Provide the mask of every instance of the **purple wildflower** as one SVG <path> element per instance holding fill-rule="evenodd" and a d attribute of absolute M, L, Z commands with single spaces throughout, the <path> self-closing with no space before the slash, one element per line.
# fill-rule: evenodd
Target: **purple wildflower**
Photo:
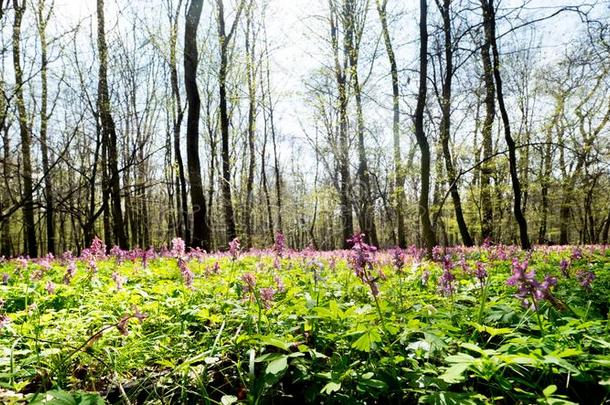
<path fill-rule="evenodd" d="M 123 286 L 123 285 L 127 280 L 127 278 L 122 276 L 118 273 L 116 271 L 114 272 L 113 272 L 111 277 L 115 282 L 116 288 L 117 290 L 121 290 Z"/>
<path fill-rule="evenodd" d="M 55 285 L 52 281 L 48 281 L 46 284 L 45 288 L 48 294 L 54 294 L 55 290 Z"/>
<path fill-rule="evenodd" d="M 233 260 L 235 260 L 238 258 L 240 251 L 240 242 L 238 238 L 234 238 L 233 240 L 229 242 L 229 252 Z"/>
<path fill-rule="evenodd" d="M 405 254 L 403 250 L 399 247 L 397 247 L 392 250 L 391 255 L 392 253 L 392 263 L 396 271 L 400 273 L 402 271 L 405 264 Z"/>
<path fill-rule="evenodd" d="M 283 233 L 279 232 L 277 232 L 275 237 L 275 241 L 273 249 L 278 257 L 283 257 L 284 252 L 286 247 L 285 242 L 285 237 Z"/>
<path fill-rule="evenodd" d="M 259 292 L 261 300 L 265 308 L 268 309 L 270 308 L 274 298 L 275 292 L 273 288 L 267 287 L 265 288 L 260 288 Z"/>
<path fill-rule="evenodd" d="M 590 291 L 592 282 L 595 280 L 596 276 L 594 272 L 590 270 L 579 270 L 576 274 L 577 279 L 580 284 L 585 290 Z"/>
<path fill-rule="evenodd" d="M 74 260 L 71 260 L 69 263 L 63 280 L 64 284 L 69 285 L 76 272 L 76 264 Z"/>
<path fill-rule="evenodd" d="M 571 258 L 574 260 L 577 260 L 582 258 L 583 256 L 582 250 L 580 248 L 576 247 L 572 250 Z"/>
<path fill-rule="evenodd" d="M 569 278 L 569 273 L 568 269 L 570 265 L 570 262 L 564 258 L 560 262 L 560 270 L 563 276 L 567 278 Z"/>
<path fill-rule="evenodd" d="M 187 287 L 191 288 L 193 284 L 194 279 L 194 275 L 192 271 L 189 269 L 187 261 L 186 261 L 182 257 L 178 258 L 178 266 L 184 282 Z"/>
<path fill-rule="evenodd" d="M 373 246 L 369 245 L 364 242 L 364 234 L 360 233 L 356 233 L 349 241 L 353 244 L 352 249 L 352 253 L 349 259 L 350 264 L 356 275 L 364 284 L 368 285 L 374 297 L 375 297 L 379 294 L 379 290 L 377 284 L 378 277 L 374 277 L 371 273 L 373 269 L 375 261 L 374 255 L 377 249 Z"/>
<path fill-rule="evenodd" d="M 2 284 L 4 285 L 8 285 L 8 280 L 9 282 L 10 277 L 8 273 L 3 273 L 2 278 Z"/>
<path fill-rule="evenodd" d="M 455 288 L 454 283 L 456 279 L 452 272 L 450 267 L 445 267 L 445 268 L 438 282 L 438 289 L 441 294 L 445 296 L 451 296 L 455 292 Z"/>
<path fill-rule="evenodd" d="M 528 267 L 528 261 L 526 260 L 520 263 L 518 259 L 514 257 L 513 262 L 513 273 L 506 283 L 512 286 L 516 286 L 518 290 L 515 296 L 521 300 L 523 306 L 534 310 L 538 310 L 538 302 L 542 300 L 548 300 L 555 305 L 559 304 L 552 294 L 551 290 L 557 283 L 556 277 L 546 276 L 541 284 L 536 278 L 536 274 L 534 270 L 527 271 Z"/>
<path fill-rule="evenodd" d="M 118 246 L 115 245 L 110 251 L 110 255 L 115 257 L 118 264 L 122 263 L 128 255 L 129 252 L 122 249 Z"/>
<path fill-rule="evenodd" d="M 6 315 L 0 315 L 0 329 L 6 328 L 10 323 L 10 318 Z"/>
<path fill-rule="evenodd" d="M 248 272 L 250 273 L 245 273 L 241 278 L 245 285 L 243 288 L 244 292 L 253 292 L 256 285 L 256 276 L 252 273 Z"/>
<path fill-rule="evenodd" d="M 180 257 L 184 255 L 185 253 L 185 243 L 181 238 L 177 237 L 173 239 L 172 240 L 172 245 L 171 254 L 175 257 Z"/>
<path fill-rule="evenodd" d="M 427 269 L 422 272 L 421 280 L 422 286 L 423 286 L 427 285 L 431 272 Z"/>
<path fill-rule="evenodd" d="M 442 255 L 442 247 L 437 245 L 433 247 L 432 252 L 432 258 L 434 261 L 438 261 L 441 259 Z"/>
<path fill-rule="evenodd" d="M 93 240 L 91 246 L 87 249 L 83 249 L 83 256 L 92 256 L 96 258 L 101 258 L 105 257 L 106 253 L 106 246 L 103 241 L 96 236 Z"/>
<path fill-rule="evenodd" d="M 276 275 L 275 277 L 274 275 L 274 281 L 276 284 L 277 288 L 277 292 L 282 293 L 285 291 L 285 286 L 283 281 L 281 277 Z"/>
<path fill-rule="evenodd" d="M 481 262 L 477 262 L 476 264 L 476 268 L 474 272 L 475 277 L 479 280 L 480 284 L 483 286 L 488 276 L 488 272 L 487 272 L 485 264 Z"/>

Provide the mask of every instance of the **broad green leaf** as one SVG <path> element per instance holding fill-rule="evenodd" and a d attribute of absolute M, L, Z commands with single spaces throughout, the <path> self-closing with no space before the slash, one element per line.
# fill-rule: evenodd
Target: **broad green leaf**
<path fill-rule="evenodd" d="M 284 371 L 288 368 L 287 356 L 282 356 L 272 361 L 267 365 L 266 372 L 268 374 L 272 374 L 276 375 L 279 374 Z"/>
<path fill-rule="evenodd" d="M 325 394 L 329 395 L 340 390 L 341 387 L 341 383 L 330 381 L 332 382 L 329 382 L 324 386 L 320 392 L 323 394 Z"/>

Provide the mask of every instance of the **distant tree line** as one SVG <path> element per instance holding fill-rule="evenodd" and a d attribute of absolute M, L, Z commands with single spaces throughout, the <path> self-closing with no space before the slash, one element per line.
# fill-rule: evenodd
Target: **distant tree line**
<path fill-rule="evenodd" d="M 270 246 L 280 231 L 294 248 L 348 249 L 349 238 L 360 230 L 368 242 L 380 246 L 479 244 L 485 242 L 518 244 L 527 250 L 533 244 L 609 243 L 610 220 L 610 5 L 602 3 L 575 2 L 551 8 L 540 2 L 507 7 L 499 0 L 419 0 L 418 4 L 393 0 L 319 0 L 303 11 L 304 43 L 316 49 L 300 91 L 284 92 L 276 64 L 282 45 L 271 31 L 279 4 L 268 0 L 157 0 L 149 11 L 125 4 L 109 16 L 104 0 L 91 0 L 94 14 L 79 21 L 64 20 L 53 0 L 1 0 L 0 145 L 0 255 L 33 257 L 88 247 L 96 235 L 123 249 L 166 245 L 178 235 L 190 246 L 207 250 L 224 249 L 238 236 L 246 248 Z M 553 33 L 541 28 L 566 16 L 579 23 L 571 43 L 550 53 L 544 47 Z M 301 129 L 286 124 L 292 106 Z"/>

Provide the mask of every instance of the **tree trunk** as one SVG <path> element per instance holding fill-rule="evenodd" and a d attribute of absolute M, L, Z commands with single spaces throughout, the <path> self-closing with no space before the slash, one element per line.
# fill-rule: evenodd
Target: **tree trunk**
<path fill-rule="evenodd" d="M 235 24 L 239 18 L 239 12 L 235 19 L 234 24 L 227 35 L 225 25 L 223 0 L 217 0 L 218 22 L 218 35 L 220 52 L 219 81 L 219 100 L 220 118 L 221 140 L 222 146 L 221 150 L 222 164 L 222 187 L 223 201 L 227 241 L 231 241 L 237 236 L 232 201 L 231 178 L 231 172 L 229 150 L 229 129 L 230 121 L 228 112 L 226 82 L 227 78 L 229 43 L 234 32 Z"/>
<path fill-rule="evenodd" d="M 109 172 L 109 181 L 112 217 L 112 230 L 118 245 L 123 249 L 128 249 L 129 245 L 125 229 L 121 203 L 120 176 L 118 166 L 118 142 L 115 125 L 111 112 L 107 75 L 107 47 L 105 35 L 104 20 L 104 0 L 97 0 L 97 12 L 98 34 L 97 38 L 99 58 L 98 95 L 98 107 L 102 131 L 103 142 L 106 146 L 107 150 L 107 161 Z"/>
<path fill-rule="evenodd" d="M 450 6 L 450 0 L 443 0 L 442 6 L 437 2 L 443 18 L 444 47 L 445 57 L 445 77 L 442 84 L 441 107 L 442 116 L 440 126 L 440 135 L 449 188 L 453 203 L 457 222 L 462 241 L 465 246 L 472 246 L 473 242 L 464 218 L 461 201 L 458 189 L 456 175 L 450 150 L 451 111 L 452 81 L 454 73 L 453 62 L 453 48 L 451 27 Z"/>
<path fill-rule="evenodd" d="M 362 107 L 362 90 L 360 85 L 358 69 L 359 47 L 366 16 L 356 16 L 355 3 L 353 0 L 344 0 L 344 34 L 345 48 L 348 58 L 351 86 L 354 92 L 356 108 L 356 126 L 358 158 L 359 162 L 357 171 L 357 175 L 359 184 L 359 197 L 361 206 L 359 222 L 361 230 L 365 235 L 365 240 L 374 245 L 378 245 L 377 234 L 374 218 L 374 210 L 372 192 L 364 138 L 364 119 Z"/>
<path fill-rule="evenodd" d="M 424 129 L 424 111 L 426 102 L 427 88 L 427 66 L 428 62 L 427 57 L 428 43 L 427 20 L 427 0 L 420 0 L 420 15 L 419 28 L 420 32 L 419 77 L 419 85 L 416 110 L 414 118 L 415 134 L 421 155 L 421 168 L 420 172 L 421 180 L 421 187 L 419 199 L 419 215 L 422 228 L 423 239 L 424 245 L 429 255 L 437 242 L 430 219 L 429 208 L 430 168 L 430 155 L 429 144 Z"/>
<path fill-rule="evenodd" d="M 509 159 L 509 169 L 513 192 L 513 209 L 514 215 L 519 227 L 519 231 L 520 241 L 522 249 L 527 250 L 531 247 L 527 229 L 527 223 L 522 211 L 522 198 L 521 187 L 518 175 L 517 168 L 516 146 L 511 134 L 510 122 L 504 101 L 502 83 L 500 72 L 500 63 L 496 40 L 495 25 L 495 12 L 493 0 L 481 0 L 483 5 L 483 12 L 486 37 L 490 41 L 493 58 L 493 73 L 496 86 L 497 98 L 504 129 L 504 136 L 508 147 Z"/>
<path fill-rule="evenodd" d="M 170 36 L 170 77 L 174 107 L 173 138 L 173 147 L 178 171 L 177 182 L 178 189 L 176 192 L 176 207 L 179 212 L 178 219 L 178 236 L 182 237 L 187 245 L 191 244 L 191 235 L 189 219 L 187 187 L 181 148 L 180 130 L 184 115 L 184 111 L 182 107 L 178 81 L 177 59 L 176 54 L 178 27 L 178 22 L 182 1 L 180 0 L 178 4 L 170 26 L 171 31 Z"/>
<path fill-rule="evenodd" d="M 184 52 L 184 72 L 186 95 L 188 104 L 187 125 L 187 160 L 189 180 L 191 191 L 191 203 L 193 214 L 193 225 L 191 246 L 208 250 L 210 245 L 210 229 L 207 221 L 206 204 L 202 181 L 199 154 L 199 133 L 200 99 L 196 79 L 198 61 L 197 38 L 197 31 L 201 14 L 203 0 L 191 0 L 187 13 L 185 27 Z"/>
<path fill-rule="evenodd" d="M 393 201 L 394 205 L 396 220 L 398 246 L 402 248 L 406 248 L 406 237 L 404 219 L 404 187 L 405 179 L 404 170 L 402 166 L 400 142 L 400 101 L 398 72 L 397 65 L 388 26 L 386 10 L 387 0 L 383 0 L 382 4 L 380 0 L 376 0 L 376 3 L 382 27 L 382 32 L 387 53 L 390 65 L 390 70 L 392 81 L 393 121 L 392 127 L 393 133 L 394 185 Z"/>
<path fill-rule="evenodd" d="M 245 42 L 246 62 L 248 94 L 248 121 L 247 138 L 249 159 L 246 189 L 246 203 L 244 215 L 244 219 L 246 231 L 246 248 L 251 248 L 253 235 L 252 226 L 253 188 L 256 159 L 255 150 L 256 112 L 256 72 L 254 67 L 255 51 L 255 47 L 254 42 L 256 38 L 253 32 L 252 25 L 252 3 L 248 5 L 247 18 L 247 24 Z"/>
<path fill-rule="evenodd" d="M 26 6 L 25 0 L 20 5 L 18 0 L 13 0 L 15 15 L 13 27 L 12 45 L 13 55 L 13 63 L 15 78 L 15 97 L 17 105 L 21 141 L 22 163 L 23 193 L 23 214 L 25 237 L 24 249 L 30 257 L 37 257 L 37 244 L 34 213 L 31 147 L 32 140 L 31 137 L 31 130 L 25 104 L 23 90 L 24 84 L 20 58 L 21 52 L 21 25 Z"/>
<path fill-rule="evenodd" d="M 493 213 L 492 190 L 493 163 L 491 159 L 493 152 L 493 147 L 492 132 L 495 115 L 495 86 L 493 76 L 493 69 L 490 51 L 491 43 L 491 39 L 486 31 L 484 42 L 481 48 L 481 56 L 483 67 L 483 76 L 485 87 L 485 95 L 484 99 L 485 109 L 485 116 L 481 132 L 482 136 L 483 156 L 482 155 L 483 163 L 481 169 L 481 192 L 480 201 L 482 214 L 481 217 L 481 237 L 483 241 L 493 238 L 493 226 L 494 218 Z"/>
<path fill-rule="evenodd" d="M 349 141 L 347 131 L 347 125 L 348 119 L 347 112 L 348 104 L 346 74 L 346 68 L 347 60 L 345 60 L 343 68 L 339 62 L 338 29 L 338 18 L 336 10 L 332 0 L 329 0 L 331 31 L 331 38 L 333 46 L 335 66 L 335 75 L 338 92 L 339 138 L 339 144 L 337 154 L 338 158 L 337 161 L 340 178 L 340 185 L 339 189 L 340 197 L 340 206 L 342 230 L 342 246 L 346 249 L 350 247 L 348 240 L 353 236 L 353 228 L 352 205 L 350 196 L 351 192 L 351 183 L 349 165 Z"/>
<path fill-rule="evenodd" d="M 47 251 L 54 254 L 56 250 L 55 238 L 54 191 L 52 179 L 49 166 L 49 158 L 47 133 L 48 121 L 48 113 L 47 109 L 48 99 L 48 89 L 47 70 L 48 60 L 47 51 L 46 28 L 52 9 L 49 9 L 45 16 L 45 0 L 39 0 L 37 14 L 37 19 L 38 31 L 41 48 L 41 90 L 40 101 L 41 105 L 40 110 L 40 135 L 42 163 L 46 201 L 46 219 Z"/>

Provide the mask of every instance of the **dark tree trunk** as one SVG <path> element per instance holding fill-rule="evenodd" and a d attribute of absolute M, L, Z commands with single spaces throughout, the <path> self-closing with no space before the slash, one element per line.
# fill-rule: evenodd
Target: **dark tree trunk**
<path fill-rule="evenodd" d="M 347 126 L 348 118 L 347 113 L 348 103 L 346 73 L 347 66 L 347 58 L 344 62 L 343 68 L 339 61 L 338 30 L 338 18 L 335 6 L 331 0 L 329 0 L 331 31 L 331 40 L 333 45 L 335 68 L 335 77 L 338 90 L 339 140 L 337 155 L 337 162 L 340 179 L 340 185 L 339 189 L 340 199 L 340 206 L 342 230 L 342 244 L 343 248 L 349 248 L 351 244 L 347 241 L 353 236 L 353 224 L 351 195 L 351 183 L 349 165 L 349 141 L 347 131 Z M 346 49 L 343 54 L 347 54 Z"/>
<path fill-rule="evenodd" d="M 36 234 L 34 212 L 31 147 L 31 130 L 25 104 L 23 90 L 24 84 L 20 58 L 21 52 L 21 25 L 26 6 L 25 0 L 20 4 L 18 0 L 13 0 L 15 15 L 13 27 L 12 45 L 13 55 L 13 65 L 15 77 L 15 97 L 17 105 L 21 143 L 22 161 L 23 197 L 23 214 L 25 238 L 25 242 L 24 249 L 30 257 L 37 257 L 38 252 Z"/>
<path fill-rule="evenodd" d="M 450 4 L 450 0 L 443 0 L 443 4 L 437 3 L 443 19 L 444 46 L 445 58 L 445 77 L 442 84 L 441 107 L 442 116 L 440 126 L 440 135 L 445 165 L 447 172 L 447 179 L 454 207 L 456 218 L 462 241 L 465 246 L 472 246 L 473 242 L 464 218 L 460 195 L 458 189 L 456 175 L 450 149 L 451 111 L 452 81 L 454 73 L 453 62 L 453 48 L 451 27 Z"/>
<path fill-rule="evenodd" d="M 359 184 L 359 196 L 361 205 L 359 223 L 361 230 L 365 235 L 365 240 L 374 245 L 378 245 L 377 233 L 374 218 L 374 209 L 372 192 L 364 136 L 365 129 L 362 105 L 362 90 L 360 85 L 358 69 L 358 63 L 360 42 L 362 31 L 364 27 L 364 20 L 358 21 L 360 16 L 356 16 L 355 3 L 353 0 L 345 0 L 344 5 L 344 34 L 345 48 L 348 57 L 351 86 L 355 96 L 356 112 L 356 126 L 358 158 L 359 162 L 357 171 L 357 175 Z"/>
<path fill-rule="evenodd" d="M 223 202 L 227 240 L 230 241 L 237 237 L 232 200 L 231 179 L 231 173 L 229 147 L 229 140 L 230 136 L 229 131 L 230 121 L 228 113 L 227 92 L 226 85 L 228 66 L 229 43 L 234 32 L 235 24 L 239 18 L 239 13 L 235 18 L 235 22 L 227 35 L 225 25 L 223 0 L 217 0 L 218 22 L 218 34 L 220 53 L 219 80 L 219 98 L 221 141 L 222 175 L 222 183 L 221 187 L 223 198 Z M 239 9 L 241 12 L 242 2 Z"/>
<path fill-rule="evenodd" d="M 514 203 L 513 208 L 514 215 L 519 227 L 519 232 L 521 247 L 525 250 L 530 249 L 531 246 L 528 234 L 526 219 L 522 211 L 522 193 L 517 168 L 516 145 L 512 137 L 509 119 L 504 100 L 503 94 L 502 81 L 500 73 L 500 65 L 499 54 L 496 41 L 495 23 L 495 9 L 493 4 L 493 0 L 481 0 L 483 5 L 483 12 L 486 37 L 490 41 L 493 58 L 493 73 L 496 86 L 497 98 L 504 129 L 504 136 L 508 147 L 509 161 L 509 169 L 513 192 Z"/>
<path fill-rule="evenodd" d="M 380 0 L 376 0 L 377 8 L 379 14 L 382 27 L 382 32 L 389 61 L 392 84 L 393 118 L 392 126 L 393 134 L 394 181 L 394 207 L 396 220 L 397 238 L 398 246 L 402 248 L 406 247 L 406 237 L 404 219 L 404 185 L 405 181 L 404 170 L 402 166 L 402 161 L 400 143 L 400 101 L 398 71 L 394 52 L 388 27 L 386 10 L 387 0 L 383 0 L 381 4 Z"/>
<path fill-rule="evenodd" d="M 256 72 L 254 67 L 255 51 L 254 41 L 256 38 L 253 33 L 252 24 L 252 4 L 248 6 L 247 19 L 247 24 L 245 42 L 245 49 L 247 61 L 246 73 L 247 75 L 248 97 L 249 101 L 248 106 L 248 121 L 247 138 L 249 159 L 246 189 L 246 203 L 244 215 L 245 228 L 246 232 L 246 248 L 252 248 L 252 236 L 253 236 L 252 223 L 253 191 L 256 158 L 255 143 L 256 117 Z"/>
<path fill-rule="evenodd" d="M 181 148 L 180 130 L 184 115 L 184 111 L 182 107 L 181 98 L 179 89 L 176 50 L 177 43 L 178 21 L 182 0 L 179 0 L 175 13 L 171 22 L 170 47 L 170 77 L 172 92 L 172 96 L 175 104 L 174 109 L 173 136 L 173 146 L 178 172 L 177 180 L 176 203 L 176 207 L 179 212 L 178 217 L 178 236 L 182 237 L 187 245 L 191 244 L 191 236 L 189 219 L 188 202 L 187 185 Z"/>
<path fill-rule="evenodd" d="M 0 255 L 7 257 L 11 257 L 10 217 L 4 211 L 6 207 L 10 204 L 9 183 L 10 172 L 9 168 L 12 160 L 10 150 L 10 139 L 7 124 L 7 107 L 5 97 L 0 97 L 0 131 L 2 134 L 3 143 L 2 166 L 2 172 L 3 178 L 2 183 L 3 187 L 0 188 L 0 213 L 1 217 L 0 222 Z M 5 88 L 5 82 L 0 78 L 0 94 L 4 94 Z"/>
<path fill-rule="evenodd" d="M 419 77 L 419 86 L 416 109 L 414 118 L 415 134 L 421 155 L 421 187 L 419 199 L 419 215 L 422 228 L 423 240 L 425 247 L 430 255 L 432 249 L 436 244 L 436 239 L 430 219 L 429 208 L 430 168 L 430 153 L 428 140 L 424 130 L 424 111 L 426 102 L 427 88 L 427 68 L 428 62 L 427 57 L 428 43 L 427 20 L 427 0 L 420 0 L 420 15 L 419 28 L 420 32 Z"/>
<path fill-rule="evenodd" d="M 481 192 L 480 201 L 482 214 L 481 217 L 481 236 L 482 240 L 493 238 L 493 224 L 494 220 L 493 213 L 492 190 L 493 163 L 491 159 L 493 152 L 493 147 L 492 132 L 495 115 L 495 85 L 493 75 L 493 69 L 490 51 L 491 43 L 491 39 L 486 29 L 484 42 L 481 48 L 481 56 L 483 67 L 483 76 L 485 88 L 485 95 L 484 99 L 485 109 L 485 117 L 481 131 L 482 137 L 483 154 L 482 158 L 483 162 L 481 169 Z"/>
<path fill-rule="evenodd" d="M 106 145 L 109 171 L 109 181 L 112 216 L 112 230 L 118 245 L 123 249 L 128 249 L 129 245 L 125 229 L 121 205 L 121 201 L 120 178 L 118 166 L 118 142 L 115 125 L 111 112 L 107 75 L 107 47 L 105 35 L 104 6 L 104 0 L 97 0 L 98 45 L 99 59 L 98 94 L 98 107 L 102 131 L 103 143 Z"/>
<path fill-rule="evenodd" d="M 54 191 L 51 173 L 50 172 L 47 132 L 48 122 L 48 83 L 47 74 L 48 56 L 47 51 L 46 28 L 50 13 L 50 9 L 47 15 L 45 15 L 45 1 L 40 1 L 38 5 L 37 16 L 38 33 L 41 46 L 41 77 L 40 136 L 41 150 L 45 192 L 46 206 L 45 204 L 46 218 L 47 250 L 51 253 L 56 253 L 55 235 Z"/>
<path fill-rule="evenodd" d="M 203 188 L 199 155 L 199 133 L 200 99 L 196 79 L 196 75 L 198 63 L 197 32 L 201 14 L 203 0 L 191 0 L 187 13 L 185 26 L 184 53 L 184 72 L 186 95 L 188 104 L 187 125 L 187 153 L 189 182 L 191 189 L 191 203 L 193 214 L 193 225 L 191 246 L 209 250 L 210 242 L 210 229 L 207 221 L 206 202 Z"/>

